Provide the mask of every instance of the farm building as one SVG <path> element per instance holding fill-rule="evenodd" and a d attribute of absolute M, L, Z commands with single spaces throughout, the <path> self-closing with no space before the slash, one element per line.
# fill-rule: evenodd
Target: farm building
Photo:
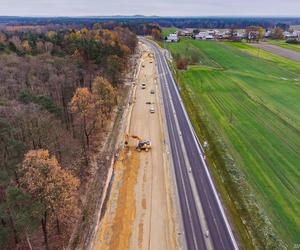
<path fill-rule="evenodd" d="M 286 31 L 282 33 L 284 34 L 283 35 L 285 39 L 296 38 L 300 37 L 300 32 L 293 32 Z"/>
<path fill-rule="evenodd" d="M 193 32 L 189 30 L 183 29 L 185 30 L 179 30 L 178 32 L 178 36 L 185 37 L 192 37 L 193 36 Z"/>
<path fill-rule="evenodd" d="M 172 33 L 171 35 L 170 33 L 167 37 L 166 42 L 178 42 L 179 40 L 177 33 Z"/>

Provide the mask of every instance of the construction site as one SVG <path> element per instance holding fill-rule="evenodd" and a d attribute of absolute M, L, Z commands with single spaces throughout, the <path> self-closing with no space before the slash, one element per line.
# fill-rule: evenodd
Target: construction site
<path fill-rule="evenodd" d="M 164 118 L 157 72 L 153 54 L 145 44 L 139 42 L 139 48 L 140 56 L 131 94 L 129 105 L 125 121 L 124 136 L 122 142 L 123 146 L 113 166 L 113 175 L 109 194 L 107 199 L 105 212 L 96 229 L 94 239 L 89 249 L 95 250 L 150 249 L 179 249 L 180 241 L 178 237 L 180 234 L 175 193 L 173 176 L 170 166 L 169 154 L 166 147 Z"/>

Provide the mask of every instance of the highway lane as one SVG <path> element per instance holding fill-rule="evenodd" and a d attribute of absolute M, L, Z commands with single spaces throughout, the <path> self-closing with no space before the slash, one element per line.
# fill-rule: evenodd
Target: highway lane
<path fill-rule="evenodd" d="M 205 162 L 202 148 L 196 137 L 183 104 L 176 85 L 164 56 L 156 44 L 142 39 L 146 43 L 152 48 L 155 53 L 160 80 L 162 93 L 171 151 L 179 198 L 185 235 L 186 243 L 188 249 L 207 249 L 208 247 L 203 235 L 206 234 L 201 227 L 201 223 L 199 213 L 196 207 L 196 199 L 195 195 L 198 195 L 204 212 L 206 225 L 209 232 L 209 236 L 214 249 L 239 249 L 227 219 Z M 188 169 L 190 167 L 196 184 L 197 194 L 192 191 Z"/>
<path fill-rule="evenodd" d="M 173 114 L 174 112 L 171 106 L 171 103 L 167 101 L 169 99 L 167 91 L 162 91 L 162 95 L 164 103 L 166 118 L 169 122 L 167 122 L 167 126 L 168 130 L 169 138 L 172 138 L 172 142 L 170 145 L 174 167 L 175 176 L 178 189 L 182 191 L 178 193 L 180 201 L 181 209 L 182 216 L 186 219 L 183 221 L 185 232 L 186 242 L 188 249 L 203 249 L 205 246 L 203 235 L 200 224 L 199 217 L 193 215 L 197 214 L 197 211 L 195 201 L 193 197 L 192 190 L 190 183 L 188 180 L 188 175 L 186 163 L 182 149 L 179 134 L 174 115 Z M 163 71 L 162 64 L 158 62 L 158 71 L 159 75 L 163 77 Z M 166 79 L 162 78 L 165 84 L 166 84 Z M 161 86 L 163 90 L 165 87 Z M 202 248 L 198 248 L 199 245 Z"/>

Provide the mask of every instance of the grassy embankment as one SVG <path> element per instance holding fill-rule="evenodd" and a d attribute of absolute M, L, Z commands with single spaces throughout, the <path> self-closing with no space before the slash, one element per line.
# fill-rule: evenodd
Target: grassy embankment
<path fill-rule="evenodd" d="M 177 29 L 175 28 L 162 28 L 162 37 L 164 38 L 170 34 L 176 32 Z M 155 40 L 150 36 L 146 36 L 146 38 L 153 41 L 158 44 L 161 48 L 164 48 L 165 47 L 165 43 L 164 40 L 160 40 L 160 41 Z"/>
<path fill-rule="evenodd" d="M 283 48 L 284 48 L 296 51 L 296 52 L 300 52 L 300 44 L 294 44 L 286 43 L 286 41 L 284 40 L 269 40 L 268 42 L 271 44 L 282 47 Z"/>
<path fill-rule="evenodd" d="M 250 233 L 255 240 L 252 244 L 267 248 L 282 248 L 278 235 L 290 249 L 295 244 L 300 242 L 300 181 L 300 111 L 299 107 L 300 93 L 300 64 L 254 48 L 245 44 L 233 43 L 223 43 L 189 40 L 183 40 L 179 43 L 169 45 L 173 54 L 179 53 L 188 56 L 187 45 L 199 49 L 200 62 L 185 71 L 178 72 L 177 77 L 180 83 L 181 93 L 195 128 L 200 138 L 209 140 L 210 146 L 208 157 L 211 162 L 210 166 L 219 189 L 235 224 L 243 245 L 247 248 L 251 248 L 251 244 L 248 239 Z"/>
<path fill-rule="evenodd" d="M 177 29 L 172 27 L 170 28 L 162 28 L 162 33 L 163 37 L 165 37 L 172 33 L 176 32 Z"/>

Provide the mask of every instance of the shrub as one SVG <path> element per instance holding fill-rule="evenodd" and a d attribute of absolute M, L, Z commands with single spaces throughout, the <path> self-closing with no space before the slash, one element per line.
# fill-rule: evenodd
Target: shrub
<path fill-rule="evenodd" d="M 287 43 L 292 44 L 300 44 L 300 41 L 296 39 L 289 39 L 285 42 Z"/>
<path fill-rule="evenodd" d="M 188 65 L 188 60 L 185 58 L 178 58 L 176 61 L 176 65 L 177 69 L 182 70 L 186 70 Z"/>

